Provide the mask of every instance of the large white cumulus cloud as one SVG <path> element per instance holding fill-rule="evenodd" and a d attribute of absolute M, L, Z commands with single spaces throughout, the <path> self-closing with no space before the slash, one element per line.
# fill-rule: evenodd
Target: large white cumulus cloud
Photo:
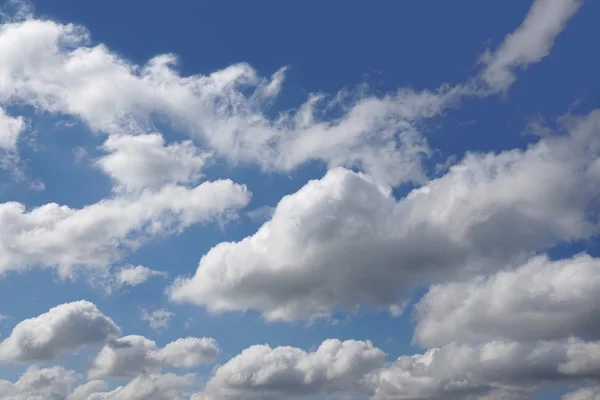
<path fill-rule="evenodd" d="M 597 224 L 587 216 L 599 206 L 600 184 L 599 156 L 600 144 L 600 112 L 596 111 L 584 117 L 571 119 L 566 126 L 568 134 L 545 138 L 525 150 L 514 150 L 493 154 L 469 154 L 445 175 L 412 192 L 400 201 L 395 200 L 390 189 L 365 175 L 340 168 L 329 171 L 322 179 L 309 182 L 299 192 L 282 198 L 271 218 L 255 234 L 240 241 L 220 243 L 203 256 L 194 277 L 177 281 L 171 291 L 172 299 L 202 305 L 213 311 L 259 309 L 267 319 L 291 320 L 316 317 L 340 307 L 350 310 L 363 303 L 393 307 L 402 291 L 412 286 L 488 272 L 522 260 L 532 253 L 560 242 L 587 238 L 597 233 Z"/>

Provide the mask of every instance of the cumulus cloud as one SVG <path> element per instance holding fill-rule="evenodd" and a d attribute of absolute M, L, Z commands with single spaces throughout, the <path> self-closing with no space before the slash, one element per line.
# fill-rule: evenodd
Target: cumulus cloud
<path fill-rule="evenodd" d="M 331 395 L 349 397 L 364 396 L 365 379 L 368 373 L 383 365 L 385 354 L 368 342 L 349 340 L 344 342 L 334 339 L 330 339 L 323 342 L 315 352 L 309 352 L 293 347 L 282 347 L 272 348 L 267 345 L 257 345 L 250 347 L 217 369 L 207 384 L 204 392 L 192 398 L 197 400 L 222 399 L 277 399 L 298 396 Z"/>
<path fill-rule="evenodd" d="M 74 372 L 58 367 L 45 368 L 31 367 L 15 383 L 0 379 L 0 400 L 181 400 L 190 398 L 181 390 L 195 383 L 195 375 L 189 375 L 179 376 L 171 373 L 162 375 L 152 374 L 135 377 L 125 385 L 111 390 L 106 382 L 98 380 L 90 381 L 79 386 L 72 390 L 77 381 L 77 376 Z"/>
<path fill-rule="evenodd" d="M 536 63 L 548 55 L 557 37 L 565 28 L 569 20 L 573 17 L 583 4 L 583 0 L 535 0 L 524 21 L 518 28 L 507 36 L 499 47 L 493 52 L 488 52 L 483 56 L 481 61 L 486 65 L 482 75 L 483 80 L 492 88 L 496 90 L 505 90 L 516 81 L 515 70 L 519 68 L 523 69 L 531 64 Z"/>
<path fill-rule="evenodd" d="M 309 182 L 296 193 L 285 197 L 279 202 L 273 215 L 255 234 L 240 241 L 219 243 L 203 256 L 194 277 L 177 279 L 169 292 L 173 301 L 196 303 L 216 312 L 255 309 L 271 320 L 309 319 L 329 314 L 338 307 L 351 311 L 362 304 L 390 307 L 398 305 L 402 295 L 411 287 L 490 272 L 521 261 L 534 252 L 562 242 L 587 238 L 597 233 L 597 225 L 587 217 L 597 209 L 600 192 L 600 110 L 583 117 L 573 117 L 564 122 L 568 133 L 545 138 L 525 150 L 515 150 L 486 154 L 469 154 L 445 175 L 413 191 L 398 202 L 392 195 L 391 189 L 368 176 L 340 168 L 331 170 L 321 179 Z"/>
<path fill-rule="evenodd" d="M 229 180 L 205 182 L 193 188 L 168 185 L 155 192 L 146 191 L 135 197 L 117 196 L 77 209 L 52 203 L 28 210 L 23 204 L 12 202 L 0 203 L 0 225 L 4 227 L 0 233 L 0 275 L 9 270 L 38 266 L 57 267 L 61 276 L 73 276 L 73 267 L 81 266 L 105 269 L 119 258 L 123 251 L 136 248 L 150 238 L 180 231 L 193 224 L 207 222 L 217 218 L 228 219 L 235 215 L 235 211 L 248 203 L 250 195 L 244 186 L 236 184 Z"/>
<path fill-rule="evenodd" d="M 154 374 L 138 376 L 131 380 L 124 386 L 120 386 L 111 391 L 105 392 L 97 392 L 89 395 L 84 400 L 182 400 L 190 398 L 180 391 L 194 383 L 195 376 L 191 374 L 180 376 L 170 373 L 162 375 Z"/>
<path fill-rule="evenodd" d="M 190 368 L 201 364 L 212 363 L 217 359 L 220 351 L 216 341 L 211 338 L 198 338 L 192 337 L 182 338 L 172 342 L 161 348 L 157 347 L 155 342 L 142 336 L 131 335 L 113 340 L 106 344 L 95 358 L 89 371 L 89 376 L 94 378 L 101 377 L 134 377 L 140 374 L 160 373 L 162 367 L 169 367 Z"/>
<path fill-rule="evenodd" d="M 94 304 L 87 301 L 76 301 L 78 302 L 66 303 L 52 308 L 47 312 L 36 317 L 22 321 L 16 325 L 9 337 L 0 343 L 0 362 L 30 363 L 55 359 L 64 354 L 75 351 L 85 346 L 105 342 L 110 339 L 116 337 L 121 333 L 119 328 L 112 319 L 102 314 Z"/>
<path fill-rule="evenodd" d="M 174 314 L 165 309 L 160 309 L 149 312 L 146 310 L 142 310 L 142 319 L 148 322 L 151 328 L 158 331 L 163 330 L 168 328 L 169 322 Z"/>
<path fill-rule="evenodd" d="M 503 390 L 509 390 L 508 395 L 529 393 L 539 388 L 542 383 L 571 383 L 582 384 L 591 379 L 598 379 L 600 371 L 600 342 L 586 342 L 576 339 L 557 341 L 546 341 L 522 343 L 516 342 L 494 341 L 479 345 L 466 345 L 452 344 L 439 348 L 429 350 L 423 354 L 400 357 L 395 363 L 376 372 L 373 400 L 410 399 L 458 399 L 481 398 Z"/>
<path fill-rule="evenodd" d="M 200 171 L 210 154 L 201 152 L 189 141 L 167 145 L 160 134 L 134 135 L 110 135 L 101 148 L 108 153 L 97 160 L 97 165 L 117 183 L 116 191 L 137 192 L 147 188 L 157 189 L 168 183 L 175 183 L 182 184 L 193 183 L 200 178 Z"/>
<path fill-rule="evenodd" d="M 522 341 L 560 339 L 572 336 L 600 339 L 600 327 L 596 317 L 600 311 L 600 259 L 581 254 L 569 259 L 550 261 L 547 256 L 537 256 L 516 269 L 503 271 L 486 278 L 477 278 L 468 282 L 434 285 L 416 306 L 416 326 L 414 335 L 416 343 L 429 347 L 442 345 L 451 342 L 482 342 L 498 339 Z"/>
<path fill-rule="evenodd" d="M 14 117 L 7 115 L 4 109 L 0 107 L 0 149 L 9 150 L 14 150 L 16 146 L 18 138 L 20 134 L 24 128 L 25 124 L 23 117 Z"/>
<path fill-rule="evenodd" d="M 15 383 L 5 380 L 0 380 L 0 400 L 64 400 L 69 393 L 76 380 L 75 374 L 71 371 L 66 370 L 60 367 L 54 367 L 41 369 L 37 367 L 29 367 Z M 77 397 L 69 400 L 80 400 Z"/>
<path fill-rule="evenodd" d="M 137 266 L 129 266 L 121 267 L 116 274 L 115 279 L 115 285 L 118 287 L 130 286 L 132 287 L 137 286 L 147 281 L 150 277 L 155 276 L 166 276 L 165 272 L 153 270 L 143 266 L 139 265 Z"/>

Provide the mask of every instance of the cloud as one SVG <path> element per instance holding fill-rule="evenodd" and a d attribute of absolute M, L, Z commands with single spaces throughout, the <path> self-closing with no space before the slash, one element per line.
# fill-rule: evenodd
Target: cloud
<path fill-rule="evenodd" d="M 210 153 L 202 153 L 189 141 L 167 145 L 160 134 L 134 135 L 110 135 L 101 148 L 108 153 L 97 160 L 97 165 L 117 183 L 116 191 L 137 192 L 147 188 L 157 189 L 169 183 L 174 184 L 184 184 L 196 182 L 200 177 L 200 171 L 209 157 Z"/>
<path fill-rule="evenodd" d="M 512 85 L 516 79 L 514 73 L 517 68 L 523 69 L 532 64 L 538 62 L 549 54 L 556 38 L 565 28 L 568 21 L 573 17 L 583 4 L 583 0 L 535 0 L 524 21 L 518 28 L 507 36 L 496 51 L 484 54 L 481 61 L 486 65 L 482 75 L 483 81 L 493 89 L 503 91 Z"/>
<path fill-rule="evenodd" d="M 592 387 L 590 388 L 583 388 L 566 394 L 561 397 L 561 400 L 600 400 L 600 387 Z"/>
<path fill-rule="evenodd" d="M 522 341 L 560 339 L 572 336 L 600 339 L 600 326 L 596 317 L 600 311 L 600 260 L 584 254 L 566 260 L 550 261 L 547 256 L 537 256 L 516 269 L 499 272 L 487 278 L 477 278 L 469 282 L 434 285 L 416 306 L 416 326 L 414 336 L 417 343 L 428 347 L 441 345 L 451 342 L 482 342 L 498 339 Z"/>
<path fill-rule="evenodd" d="M 190 368 L 202 364 L 213 363 L 217 358 L 220 351 L 216 341 L 211 338 L 198 338 L 190 337 L 178 339 L 169 343 L 162 348 L 158 348 L 155 342 L 144 337 L 135 335 L 132 335 L 113 340 L 106 344 L 95 358 L 89 371 L 89 376 L 93 378 L 104 377 L 132 377 L 142 374 L 159 373 L 163 367 L 169 367 Z"/>
<path fill-rule="evenodd" d="M 15 383 L 4 380 L 0 380 L 0 400 L 64 400 L 69 393 L 72 386 L 76 380 L 75 374 L 71 371 L 66 370 L 60 367 L 54 367 L 41 369 L 38 367 L 29 367 Z M 77 398 L 68 400 L 81 400 Z"/>
<path fill-rule="evenodd" d="M 391 189 L 366 175 L 339 168 L 331 170 L 321 179 L 311 181 L 297 192 L 281 199 L 271 219 L 254 234 L 240 241 L 219 243 L 203 256 L 193 278 L 178 278 L 169 291 L 172 301 L 194 303 L 215 312 L 257 309 L 269 320 L 309 319 L 328 315 L 338 307 L 351 312 L 361 305 L 396 308 L 411 287 L 492 272 L 523 261 L 533 252 L 567 241 L 589 238 L 598 232 L 597 224 L 588 218 L 597 209 L 600 192 L 600 110 L 586 116 L 566 118 L 563 122 L 568 133 L 541 139 L 527 149 L 485 154 L 470 153 L 445 175 L 413 191 L 398 202 L 392 195 Z"/>
<path fill-rule="evenodd" d="M 17 270 L 37 266 L 56 267 L 62 276 L 73 276 L 73 267 L 81 266 L 103 270 L 119 259 L 119 255 L 129 249 L 135 249 L 151 238 L 177 232 L 196 223 L 205 223 L 218 218 L 226 220 L 233 217 L 237 209 L 245 206 L 250 199 L 250 195 L 244 186 L 236 184 L 229 180 L 205 182 L 193 188 L 168 185 L 157 191 L 145 191 L 136 197 L 120 196 L 106 199 L 79 209 L 75 209 L 52 203 L 28 210 L 23 204 L 12 202 L 0 203 L 0 225 L 6 228 L 0 232 L 0 275 L 10 270 Z"/>
<path fill-rule="evenodd" d="M 308 352 L 292 347 L 282 347 L 272 348 L 267 345 L 256 345 L 248 348 L 225 364 L 217 368 L 212 378 L 208 381 L 204 393 L 196 395 L 193 399 L 274 399 L 313 395 L 353 397 L 364 396 L 364 380 L 366 374 L 383 365 L 385 354 L 368 342 L 350 340 L 342 342 L 335 339 L 325 340 L 315 352 Z"/>
<path fill-rule="evenodd" d="M 118 271 L 115 278 L 116 283 L 115 283 L 117 287 L 131 286 L 132 287 L 137 286 L 147 281 L 150 277 L 155 276 L 166 276 L 165 272 L 153 270 L 143 266 L 140 265 L 136 266 L 131 266 L 121 267 Z"/>
<path fill-rule="evenodd" d="M 66 370 L 60 367 L 54 367 L 41 369 L 37 367 L 31 367 L 14 383 L 4 380 L 0 380 L 0 400 L 177 400 L 190 399 L 180 390 L 195 383 L 195 375 L 188 375 L 180 376 L 170 373 L 162 375 L 152 374 L 135 377 L 125 385 L 109 391 L 107 382 L 97 380 L 89 381 L 77 387 L 72 391 L 77 381 L 77 375 L 72 371 Z"/>
<path fill-rule="evenodd" d="M 18 138 L 20 134 L 23 130 L 25 126 L 25 122 L 22 116 L 16 117 L 12 117 L 6 114 L 5 110 L 0 107 L 0 149 L 9 150 L 15 150 Z"/>
<path fill-rule="evenodd" d="M 409 399 L 459 399 L 480 398 L 488 396 L 498 390 L 508 390 L 517 395 L 531 392 L 537 389 L 544 383 L 557 384 L 561 383 L 581 384 L 591 379 L 597 379 L 600 369 L 600 342 L 586 342 L 576 339 L 558 341 L 521 343 L 515 342 L 494 341 L 479 345 L 464 345 L 452 344 L 439 348 L 429 350 L 423 354 L 401 357 L 392 365 L 377 371 L 374 400 Z"/>
<path fill-rule="evenodd" d="M 196 377 L 191 374 L 180 376 L 170 373 L 162 375 L 152 374 L 135 377 L 124 386 L 120 386 L 111 391 L 94 393 L 88 396 L 85 400 L 182 400 L 188 398 L 182 394 L 180 389 L 184 388 L 193 384 Z"/>
<path fill-rule="evenodd" d="M 142 310 L 142 319 L 148 322 L 151 328 L 158 331 L 163 330 L 168 328 L 169 321 L 174 314 L 165 309 L 159 309 L 150 313 L 146 310 Z"/>
<path fill-rule="evenodd" d="M 247 63 L 235 64 L 207 75 L 180 76 L 175 69 L 176 59 L 172 54 L 158 55 L 143 65 L 135 65 L 123 59 L 101 44 L 92 46 L 89 33 L 84 27 L 71 24 L 64 25 L 48 20 L 27 19 L 4 24 L 0 32 L 0 49 L 5 67 L 0 74 L 0 103 L 32 105 L 41 110 L 78 117 L 94 131 L 111 134 L 104 148 L 113 154 L 101 165 L 119 184 L 120 190 L 133 189 L 167 180 L 187 181 L 194 179 L 205 157 L 195 152 L 192 145 L 186 142 L 164 147 L 159 135 L 149 135 L 158 119 L 176 130 L 192 136 L 204 146 L 233 164 L 244 163 L 259 165 L 263 170 L 288 172 L 309 161 L 318 160 L 330 167 L 341 166 L 358 167 L 394 185 L 407 181 L 423 181 L 425 177 L 421 163 L 430 150 L 417 128 L 419 122 L 435 116 L 465 94 L 466 88 L 443 85 L 435 91 L 403 89 L 378 97 L 360 88 L 353 91 L 343 90 L 332 96 L 313 94 L 296 109 L 268 117 L 269 106 L 278 94 L 283 84 L 286 68 L 281 69 L 268 78 L 262 77 Z M 142 144 L 144 152 L 159 156 L 152 161 L 125 157 L 133 143 Z M 175 160 L 173 156 L 183 154 L 183 159 Z M 159 165 L 165 167 L 152 175 Z"/>
<path fill-rule="evenodd" d="M 94 304 L 87 301 L 78 301 L 60 305 L 52 308 L 47 312 L 36 317 L 22 321 L 16 325 L 9 337 L 0 343 L 0 362 L 30 363 L 51 360 L 89 345 L 105 342 L 121 333 L 119 328 L 112 319 L 102 314 Z"/>

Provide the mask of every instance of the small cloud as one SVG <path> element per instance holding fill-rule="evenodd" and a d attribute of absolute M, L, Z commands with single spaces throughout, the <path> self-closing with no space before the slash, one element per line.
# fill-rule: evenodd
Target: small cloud
<path fill-rule="evenodd" d="M 75 159 L 75 163 L 79 163 L 86 158 L 87 158 L 88 154 L 86 149 L 80 146 L 76 146 L 72 151 L 73 154 Z"/>
<path fill-rule="evenodd" d="M 165 277 L 167 275 L 165 272 L 153 270 L 143 266 L 139 265 L 137 266 L 130 266 L 122 267 L 117 273 L 115 279 L 115 286 L 119 288 L 126 286 L 134 287 L 139 285 L 147 281 L 150 277 L 155 276 L 161 276 Z"/>
<path fill-rule="evenodd" d="M 252 221 L 257 222 L 263 222 L 271 218 L 275 210 L 275 207 L 266 206 L 262 206 L 260 207 L 255 209 L 247 212 L 246 214 Z"/>
<path fill-rule="evenodd" d="M 142 320 L 147 321 L 152 329 L 157 331 L 166 330 L 168 327 L 170 320 L 173 316 L 175 314 L 165 309 L 158 309 L 152 312 L 151 313 L 144 309 L 142 312 Z"/>

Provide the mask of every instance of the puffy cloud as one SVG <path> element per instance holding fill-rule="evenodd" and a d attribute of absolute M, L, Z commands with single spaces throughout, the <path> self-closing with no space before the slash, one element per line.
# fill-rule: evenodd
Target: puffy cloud
<path fill-rule="evenodd" d="M 323 342 L 315 352 L 308 352 L 292 347 L 282 347 L 272 348 L 267 345 L 256 345 L 248 348 L 225 364 L 216 369 L 214 375 L 207 384 L 204 392 L 192 398 L 196 399 L 255 399 L 286 398 L 297 396 L 331 395 L 349 397 L 365 396 L 366 375 L 384 364 L 385 354 L 368 342 L 350 340 L 342 342 L 334 338 Z"/>
<path fill-rule="evenodd" d="M 116 135 L 128 134 L 144 134 L 152 130 L 155 116 L 199 140 L 219 155 L 234 163 L 243 162 L 255 163 L 267 170 L 289 171 L 310 160 L 320 160 L 332 167 L 342 165 L 361 167 L 380 178 L 395 184 L 408 180 L 423 180 L 421 158 L 428 153 L 428 146 L 416 129 L 417 122 L 435 115 L 462 95 L 464 87 L 451 88 L 444 86 L 435 92 L 404 89 L 378 98 L 358 90 L 353 94 L 343 91 L 334 96 L 311 95 L 307 101 L 295 110 L 270 118 L 266 114 L 268 104 L 277 96 L 284 80 L 285 67 L 268 78 L 260 77 L 250 65 L 243 63 L 233 65 L 208 75 L 180 76 L 174 68 L 177 59 L 170 54 L 156 56 L 143 65 L 131 64 L 102 45 L 90 46 L 90 34 L 83 27 L 70 24 L 65 25 L 46 20 L 27 19 L 4 24 L 0 30 L 0 51 L 3 55 L 3 68 L 0 74 L 0 101 L 28 104 L 47 111 L 78 116 L 94 130 Z M 202 163 L 190 146 L 180 144 L 160 150 L 159 160 L 152 163 L 138 160 L 126 160 L 126 164 L 137 163 L 130 173 L 124 171 L 124 158 L 114 155 L 106 169 L 125 189 L 141 185 L 135 178 L 142 176 L 145 185 L 166 179 L 189 180 L 198 163 Z M 145 150 L 155 150 L 161 147 L 157 136 L 146 136 L 142 139 L 120 136 L 111 138 L 105 147 L 112 152 L 117 145 L 119 154 L 124 154 L 133 142 L 144 142 Z M 154 178 L 145 172 L 165 163 L 169 167 Z M 183 152 L 188 163 L 172 162 L 171 155 Z M 332 108 L 341 111 L 338 118 L 326 117 Z"/>
<path fill-rule="evenodd" d="M 600 400 L 600 387 L 592 387 L 590 388 L 583 388 L 566 394 L 561 397 L 562 400 Z"/>
<path fill-rule="evenodd" d="M 132 286 L 137 286 L 147 281 L 150 277 L 155 276 L 164 276 L 167 274 L 161 271 L 156 271 L 140 265 L 136 266 L 128 266 L 120 268 L 116 274 L 115 279 L 115 283 L 117 287 Z"/>
<path fill-rule="evenodd" d="M 18 138 L 20 134 L 24 128 L 25 124 L 23 117 L 12 117 L 6 114 L 5 110 L 0 107 L 0 149 L 10 150 L 14 150 L 16 146 Z"/>
<path fill-rule="evenodd" d="M 37 367 L 31 367 L 14 383 L 0 379 L 0 400 L 181 400 L 190 398 L 181 389 L 194 384 L 195 379 L 194 375 L 179 376 L 174 374 L 158 375 L 154 374 L 135 377 L 125 385 L 109 391 L 107 382 L 95 380 L 83 384 L 71 391 L 77 381 L 77 375 L 72 371 L 66 370 L 60 367 L 56 367 L 41 369 Z"/>
<path fill-rule="evenodd" d="M 550 261 L 547 256 L 538 256 L 516 269 L 500 272 L 487 278 L 478 278 L 468 282 L 434 285 L 416 306 L 415 342 L 428 347 L 443 345 L 452 341 L 467 342 L 483 342 L 496 339 L 523 341 L 558 339 L 574 336 L 600 339 L 600 326 L 596 317 L 600 311 L 600 260 L 584 254 L 565 260 Z"/>
<path fill-rule="evenodd" d="M 330 170 L 322 179 L 310 181 L 296 193 L 285 197 L 279 202 L 273 215 L 255 234 L 240 241 L 220 243 L 203 256 L 194 277 L 178 279 L 169 291 L 173 301 L 196 303 L 216 312 L 253 309 L 260 310 L 265 318 L 272 320 L 310 319 L 328 314 L 339 307 L 350 311 L 363 304 L 397 308 L 400 298 L 410 287 L 489 272 L 526 259 L 532 252 L 553 246 L 559 242 L 587 238 L 598 232 L 597 225 L 589 217 L 597 209 L 600 192 L 600 110 L 583 117 L 566 119 L 564 123 L 568 134 L 547 137 L 526 149 L 486 154 L 469 154 L 445 175 L 413 191 L 399 201 L 393 197 L 390 188 L 365 175 L 340 168 Z"/>
<path fill-rule="evenodd" d="M 409 399 L 459 399 L 480 398 L 497 394 L 497 390 L 509 390 L 509 394 L 517 395 L 533 391 L 543 383 L 584 383 L 590 379 L 598 379 L 600 371 L 600 342 L 585 342 L 574 339 L 560 341 L 519 343 L 495 341 L 476 346 L 452 344 L 439 348 L 429 350 L 424 354 L 400 357 L 394 364 L 376 372 L 374 400 Z"/>
<path fill-rule="evenodd" d="M 93 362 L 89 372 L 89 377 L 133 377 L 140 374 L 159 373 L 164 366 L 190 368 L 202 364 L 214 362 L 219 354 L 219 348 L 215 340 L 211 338 L 196 338 L 192 337 L 182 338 L 167 344 L 164 348 L 158 348 L 155 342 L 141 336 L 132 335 L 110 341 L 104 346 Z"/>
<path fill-rule="evenodd" d="M 136 248 L 150 238 L 176 232 L 196 223 L 207 222 L 216 218 L 227 219 L 235 215 L 235 210 L 246 205 L 251 197 L 245 187 L 228 180 L 205 182 L 193 188 L 168 185 L 157 191 L 145 191 L 136 197 L 120 196 L 106 199 L 79 209 L 75 209 L 52 203 L 28 210 L 23 204 L 12 202 L 0 203 L 0 223 L 4 228 L 0 233 L 0 275 L 9 270 L 37 266 L 57 267 L 61 276 L 73 276 L 73 267 L 82 266 L 104 269 L 119 258 L 123 251 Z"/>
<path fill-rule="evenodd" d="M 102 314 L 94 304 L 87 301 L 78 301 L 60 305 L 52 308 L 47 312 L 36 317 L 22 321 L 16 325 L 9 337 L 0 343 L 0 362 L 6 362 L 29 363 L 54 359 L 66 353 L 75 351 L 85 346 L 104 342 L 121 334 L 119 328 L 112 319 Z"/>
<path fill-rule="evenodd" d="M 131 380 L 124 386 L 120 386 L 111 391 L 105 392 L 99 392 L 88 395 L 84 400 L 182 400 L 190 397 L 184 395 L 180 390 L 193 384 L 195 380 L 194 375 L 188 375 L 180 376 L 170 373 L 162 375 L 153 374 L 138 376 Z"/>
<path fill-rule="evenodd" d="M 41 369 L 37 367 L 31 367 L 14 383 L 4 380 L 0 380 L 0 400 L 64 400 L 69 393 L 76 380 L 75 374 L 60 367 L 45 368 Z M 79 400 L 78 398 L 68 400 Z"/>
<path fill-rule="evenodd" d="M 114 179 L 117 184 L 116 191 L 138 192 L 147 188 L 157 189 L 168 183 L 193 183 L 199 179 L 201 169 L 210 155 L 198 151 L 191 141 L 187 141 L 166 146 L 163 137 L 159 134 L 135 135 L 110 135 L 102 147 L 108 154 L 98 159 L 97 164 L 103 171 Z"/>
<path fill-rule="evenodd" d="M 493 53 L 487 52 L 482 58 L 485 68 L 482 74 L 483 80 L 492 88 L 496 90 L 506 90 L 515 80 L 514 71 L 518 68 L 525 68 L 531 64 L 538 62 L 549 54 L 556 38 L 565 28 L 568 21 L 573 17 L 583 4 L 583 0 L 535 0 L 524 21 L 518 28 L 507 36 L 497 50 Z"/>
<path fill-rule="evenodd" d="M 170 320 L 174 314 L 165 309 L 159 309 L 150 313 L 146 310 L 142 310 L 142 319 L 148 322 L 151 328 L 157 331 L 167 329 Z"/>

